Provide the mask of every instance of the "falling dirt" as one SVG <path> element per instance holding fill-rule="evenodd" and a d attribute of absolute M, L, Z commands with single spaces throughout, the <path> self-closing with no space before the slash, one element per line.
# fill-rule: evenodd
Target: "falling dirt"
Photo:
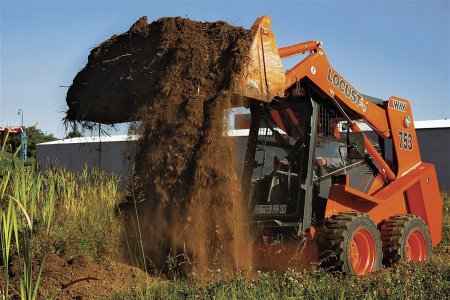
<path fill-rule="evenodd" d="M 111 123 L 136 119 L 142 121 L 136 133 L 140 134 L 139 148 L 136 158 L 136 176 L 130 180 L 144 193 L 133 190 L 127 199 L 132 203 L 136 201 L 137 212 L 133 218 L 135 226 L 127 235 L 127 247 L 133 252 L 144 254 L 150 262 L 149 266 L 156 271 L 171 269 L 170 262 L 190 272 L 204 273 L 207 269 L 222 268 L 232 270 L 248 268 L 251 262 L 250 241 L 245 224 L 246 219 L 235 170 L 233 147 L 231 140 L 227 136 L 227 109 L 236 105 L 241 100 L 229 91 L 234 78 L 241 70 L 246 61 L 252 38 L 250 31 L 221 22 L 208 23 L 179 18 L 163 18 L 148 25 L 145 16 L 139 20 L 125 33 L 111 38 L 92 50 L 86 67 L 76 76 L 67 96 L 69 107 L 67 119 Z"/>

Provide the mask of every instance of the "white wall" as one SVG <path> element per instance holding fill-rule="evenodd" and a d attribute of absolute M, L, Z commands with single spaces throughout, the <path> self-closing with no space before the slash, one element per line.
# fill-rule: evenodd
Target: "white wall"
<path fill-rule="evenodd" d="M 134 162 L 134 154 L 136 150 L 134 142 L 135 136 L 130 139 L 123 136 L 107 138 L 100 143 L 98 138 L 81 138 L 45 143 L 37 144 L 37 159 L 43 171 L 49 166 L 55 166 L 64 167 L 69 170 L 76 171 L 81 171 L 86 164 L 89 167 L 99 167 L 109 173 L 116 173 L 122 177 L 122 186 L 125 178 L 129 173 L 130 168 Z M 437 172 L 439 183 L 441 187 L 450 188 L 450 128 L 417 128 L 417 134 L 421 151 L 422 161 L 435 164 Z M 240 132 L 230 132 L 235 144 L 237 153 L 236 168 L 239 177 L 241 176 L 243 164 L 245 156 L 247 137 Z"/>
<path fill-rule="evenodd" d="M 41 169 L 44 170 L 52 166 L 65 168 L 72 171 L 79 172 L 86 166 L 91 167 L 98 167 L 104 170 L 108 173 L 115 173 L 121 176 L 122 185 L 134 161 L 135 146 L 133 141 L 104 141 L 100 142 L 98 140 L 94 142 L 90 141 L 73 143 L 62 142 L 43 143 L 37 145 L 37 159 Z"/>

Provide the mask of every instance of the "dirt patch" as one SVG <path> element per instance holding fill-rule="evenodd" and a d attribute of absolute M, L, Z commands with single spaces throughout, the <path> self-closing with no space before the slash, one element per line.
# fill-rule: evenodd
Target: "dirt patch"
<path fill-rule="evenodd" d="M 156 280 L 151 278 L 144 272 L 141 269 L 109 260 L 105 260 L 101 262 L 97 263 L 85 256 L 79 256 L 69 259 L 64 259 L 52 254 L 47 254 L 45 257 L 43 271 L 38 294 L 40 299 L 44 299 L 49 297 L 53 299 L 89 299 L 107 297 L 119 291 L 127 291 L 140 283 L 144 283 L 148 280 Z M 21 270 L 20 263 L 17 259 L 12 265 L 10 272 L 10 295 L 16 295 L 14 291 L 20 291 L 19 282 L 19 277 Z M 35 278 L 39 267 L 38 262 L 33 265 Z M 0 274 L 2 279 L 4 274 Z"/>
<path fill-rule="evenodd" d="M 140 190 L 132 189 L 129 199 L 139 203 L 138 212 L 134 218 L 135 225 L 127 240 L 129 248 L 137 248 L 137 252 L 145 252 L 145 256 L 151 260 L 150 266 L 157 271 L 166 268 L 169 253 L 177 267 L 181 264 L 193 271 L 202 273 L 206 269 L 215 267 L 235 269 L 247 268 L 251 260 L 248 235 L 245 228 L 245 214 L 235 174 L 233 146 L 227 135 L 227 110 L 241 100 L 229 91 L 233 81 L 245 64 L 252 40 L 252 34 L 247 30 L 221 22 L 200 22 L 179 18 L 163 18 L 148 25 L 145 17 L 137 21 L 126 33 L 112 37 L 91 51 L 87 66 L 76 76 L 67 96 L 69 107 L 67 118 L 73 120 L 83 120 L 111 123 L 133 119 L 142 120 L 137 132 L 141 136 L 136 161 L 136 167 Z"/>

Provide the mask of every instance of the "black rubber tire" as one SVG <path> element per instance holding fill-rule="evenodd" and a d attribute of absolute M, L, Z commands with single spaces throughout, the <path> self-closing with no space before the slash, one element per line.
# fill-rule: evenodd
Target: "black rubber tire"
<path fill-rule="evenodd" d="M 414 215 L 407 214 L 405 215 L 400 215 L 391 217 L 385 221 L 381 227 L 381 234 L 383 246 L 383 264 L 386 266 L 390 266 L 398 262 L 406 262 L 407 260 L 406 247 L 408 238 L 412 231 L 417 230 L 422 234 L 425 240 L 426 244 L 428 260 L 431 258 L 432 250 L 432 245 L 428 227 L 427 226 L 422 219 Z"/>
<path fill-rule="evenodd" d="M 343 212 L 326 219 L 323 226 L 319 231 L 318 245 L 319 247 L 319 265 L 327 271 L 338 272 L 350 275 L 356 274 L 350 259 L 350 249 L 352 240 L 356 232 L 363 228 L 369 232 L 373 239 L 375 248 L 375 256 L 373 266 L 370 272 L 378 271 L 382 266 L 382 246 L 380 233 L 375 224 L 367 215 L 360 212 Z"/>

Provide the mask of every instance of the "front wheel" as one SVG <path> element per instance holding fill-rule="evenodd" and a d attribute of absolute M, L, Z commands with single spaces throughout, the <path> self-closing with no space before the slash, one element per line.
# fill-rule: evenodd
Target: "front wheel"
<path fill-rule="evenodd" d="M 429 261 L 431 257 L 432 247 L 431 240 L 428 228 L 424 222 L 418 217 L 414 215 L 401 215 L 388 218 L 381 227 L 381 233 L 383 245 L 383 254 L 384 252 L 383 264 L 389 266 L 400 261 L 408 262 L 415 261 Z"/>
<path fill-rule="evenodd" d="M 322 239 L 319 241 L 320 253 L 319 259 L 321 266 L 328 270 L 341 272 L 347 274 L 353 274 L 360 275 L 370 273 L 379 270 L 382 265 L 382 248 L 380 234 L 374 222 L 365 214 L 358 212 L 343 212 L 326 219 L 320 235 Z"/>

